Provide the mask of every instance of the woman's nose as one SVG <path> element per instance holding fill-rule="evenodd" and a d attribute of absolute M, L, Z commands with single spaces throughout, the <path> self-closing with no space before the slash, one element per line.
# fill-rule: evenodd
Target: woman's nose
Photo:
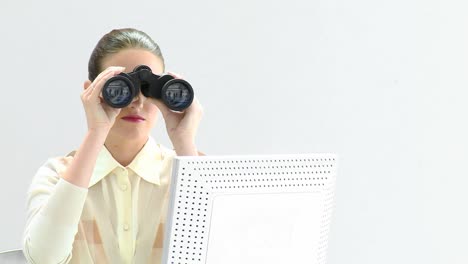
<path fill-rule="evenodd" d="M 132 106 L 142 106 L 144 102 L 146 99 L 146 98 L 141 92 L 136 96 L 134 97 L 131 103 Z"/>

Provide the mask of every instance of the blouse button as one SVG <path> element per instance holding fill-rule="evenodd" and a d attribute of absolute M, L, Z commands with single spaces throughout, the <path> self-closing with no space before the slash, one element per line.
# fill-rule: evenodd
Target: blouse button
<path fill-rule="evenodd" d="M 126 184 L 122 184 L 121 186 L 121 190 L 124 191 L 128 190 L 127 189 L 127 185 Z"/>
<path fill-rule="evenodd" d="M 128 224 L 124 224 L 123 229 L 124 231 L 128 231 L 129 229 L 129 225 Z"/>

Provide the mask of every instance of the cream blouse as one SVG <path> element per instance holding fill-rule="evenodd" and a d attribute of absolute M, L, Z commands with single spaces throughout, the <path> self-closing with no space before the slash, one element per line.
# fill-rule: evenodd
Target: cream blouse
<path fill-rule="evenodd" d="M 124 167 L 117 162 L 105 147 L 100 151 L 88 189 L 79 187 L 68 182 L 60 177 L 72 160 L 72 156 L 49 159 L 37 172 L 29 189 L 27 203 L 27 220 L 24 235 L 24 253 L 29 262 L 38 264 L 73 263 L 109 263 L 113 264 L 142 263 L 161 263 L 164 226 L 167 209 L 172 162 L 175 152 L 160 145 L 150 138 L 129 166 Z"/>

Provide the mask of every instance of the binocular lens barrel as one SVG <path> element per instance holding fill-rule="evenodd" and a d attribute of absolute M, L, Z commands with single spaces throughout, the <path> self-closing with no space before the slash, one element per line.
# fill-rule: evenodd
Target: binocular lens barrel
<path fill-rule="evenodd" d="M 131 84 L 127 83 L 125 79 L 116 77 L 114 79 L 108 82 L 104 87 L 103 92 L 102 90 L 104 101 L 105 99 L 106 103 L 115 108 L 122 108 L 130 104 L 133 99 L 134 95 L 132 89 L 133 91 Z"/>
<path fill-rule="evenodd" d="M 136 68 L 132 73 L 122 73 L 109 79 L 104 85 L 102 92 L 103 100 L 110 106 L 116 108 L 122 108 L 128 106 L 133 100 L 141 92 L 144 96 L 162 100 L 169 109 L 176 111 L 181 111 L 189 107 L 193 101 L 194 97 L 194 93 L 192 87 L 187 81 L 180 79 L 176 79 L 169 75 L 158 76 L 151 73 L 149 67 L 142 65 Z"/>
<path fill-rule="evenodd" d="M 163 101 L 173 110 L 181 110 L 189 107 L 193 100 L 193 91 L 191 87 L 182 82 L 178 80 L 172 80 L 172 82 L 167 84 L 163 90 L 162 96 Z"/>

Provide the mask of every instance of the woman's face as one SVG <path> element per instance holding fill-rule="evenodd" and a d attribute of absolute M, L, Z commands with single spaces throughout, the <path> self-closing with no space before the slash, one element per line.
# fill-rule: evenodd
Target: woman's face
<path fill-rule="evenodd" d="M 157 120 L 159 109 L 153 103 L 140 93 L 133 101 L 130 105 L 122 109 L 117 117 L 109 135 L 114 138 L 118 138 L 128 140 L 136 140 L 145 142 L 149 135 Z M 148 51 L 143 49 L 126 49 L 114 54 L 107 56 L 102 62 L 102 69 L 112 66 L 120 66 L 125 67 L 125 72 L 131 72 L 137 65 L 145 65 L 150 67 L 152 72 L 159 75 L 163 73 L 163 63 L 159 57 Z"/>

